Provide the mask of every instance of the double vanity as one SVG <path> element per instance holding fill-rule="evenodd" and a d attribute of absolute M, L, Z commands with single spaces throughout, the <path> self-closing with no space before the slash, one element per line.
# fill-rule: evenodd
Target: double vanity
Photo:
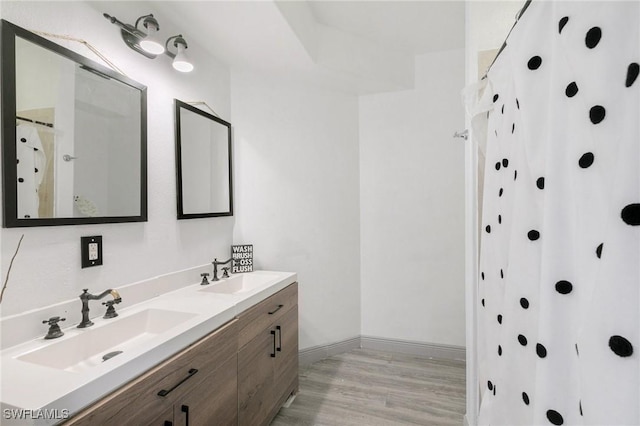
<path fill-rule="evenodd" d="M 298 340 L 297 277 L 295 273 L 256 271 L 237 275 L 208 284 L 167 285 L 168 277 L 163 277 L 118 288 L 124 306 L 115 318 L 105 319 L 100 316 L 103 308 L 98 301 L 91 302 L 93 326 L 82 328 L 64 322 L 63 337 L 44 340 L 45 326 L 42 336 L 5 349 L 1 351 L 3 424 L 11 424 L 7 410 L 28 409 L 32 424 L 95 425 L 99 424 L 138 425 L 255 425 L 268 424 L 285 401 L 298 390 Z M 144 300 L 147 289 L 164 287 L 169 291 Z M 125 305 L 129 295 L 139 303 Z"/>

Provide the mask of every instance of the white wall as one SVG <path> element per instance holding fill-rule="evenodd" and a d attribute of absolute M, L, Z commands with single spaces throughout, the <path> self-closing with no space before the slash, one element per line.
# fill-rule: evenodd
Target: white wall
<path fill-rule="evenodd" d="M 454 131 L 464 129 L 464 113 L 459 94 L 464 84 L 464 50 L 459 49 L 416 56 L 416 86 L 413 90 L 360 97 L 360 166 L 362 317 L 362 335 L 461 346 L 465 345 L 464 302 L 464 143 L 451 137 Z"/>
<path fill-rule="evenodd" d="M 515 21 L 516 15 L 524 5 L 525 0 L 495 1 L 475 0 L 466 2 L 465 15 L 466 24 L 465 28 L 466 82 L 470 84 L 478 81 L 478 53 L 487 50 L 499 49 L 502 45 Z"/>
<path fill-rule="evenodd" d="M 203 51 L 197 44 L 190 42 L 189 52 L 197 68 L 190 74 L 175 73 L 167 56 L 150 60 L 132 51 L 122 42 L 118 28 L 102 17 L 102 12 L 110 12 L 127 23 L 150 11 L 144 2 L 111 2 L 106 10 L 89 2 L 14 2 L 2 0 L 1 5 L 2 17 L 24 28 L 70 35 L 85 39 L 134 79 L 148 86 L 148 200 L 149 222 L 140 223 L 4 229 L 0 230 L 1 244 L 1 276 L 3 280 L 20 236 L 25 235 L 20 251 L 14 262 L 9 283 L 2 304 L 2 317 L 77 297 L 83 288 L 98 291 L 209 262 L 215 257 L 227 257 L 235 218 L 217 218 L 176 221 L 173 98 L 189 101 L 206 101 L 225 119 L 230 120 L 230 70 Z M 80 265 L 80 236 L 103 235 L 104 266 L 83 269 Z M 169 36 L 182 31 L 188 39 L 188 25 L 173 27 L 168 17 L 157 14 L 158 20 L 163 23 L 162 34 Z M 60 44 L 98 61 L 94 55 L 80 44 L 56 40 Z"/>
<path fill-rule="evenodd" d="M 300 349 L 342 341 L 360 335 L 359 207 L 358 102 L 355 96 L 294 85 L 280 81 L 268 81 L 254 75 L 232 72 L 232 114 L 234 118 L 235 210 L 236 217 L 235 242 L 240 243 L 253 243 L 255 267 L 298 272 L 299 281 Z"/>

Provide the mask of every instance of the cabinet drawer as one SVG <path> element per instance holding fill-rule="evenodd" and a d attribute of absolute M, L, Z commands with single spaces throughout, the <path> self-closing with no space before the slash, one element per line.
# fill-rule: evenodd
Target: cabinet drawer
<path fill-rule="evenodd" d="M 293 307 L 297 305 L 298 287 L 297 281 L 251 308 L 240 314 L 238 318 L 239 323 L 238 342 L 238 346 L 240 349 L 271 324 L 280 318 Z"/>
<path fill-rule="evenodd" d="M 237 344 L 238 320 L 233 320 L 166 361 L 160 364 L 71 419 L 65 425 L 95 425 L 102 424 L 137 425 L 146 424 L 157 413 L 164 411 L 201 381 L 201 377 L 212 373 L 217 367 L 237 353 Z M 162 390 L 169 391 L 164 397 L 157 395 Z M 198 370 L 195 374 L 192 369 Z"/>

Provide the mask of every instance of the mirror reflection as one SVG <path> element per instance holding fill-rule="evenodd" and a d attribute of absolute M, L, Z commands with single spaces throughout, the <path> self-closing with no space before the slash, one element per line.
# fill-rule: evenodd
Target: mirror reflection
<path fill-rule="evenodd" d="M 9 99 L 10 91 L 3 91 L 3 109 L 5 114 L 14 116 L 14 120 L 3 118 L 3 141 L 15 140 L 15 147 L 4 146 L 5 162 L 5 227 L 137 221 L 146 220 L 146 95 L 144 87 L 91 61 L 11 24 L 3 22 L 3 39 L 8 28 L 15 31 L 13 59 L 4 39 L 3 41 L 3 85 L 11 85 L 10 78 L 14 79 L 15 99 Z"/>
<path fill-rule="evenodd" d="M 232 171 L 231 148 L 231 124 L 189 104 L 175 99 L 176 115 L 176 158 L 178 206 L 178 218 L 183 219 L 232 215 Z"/>

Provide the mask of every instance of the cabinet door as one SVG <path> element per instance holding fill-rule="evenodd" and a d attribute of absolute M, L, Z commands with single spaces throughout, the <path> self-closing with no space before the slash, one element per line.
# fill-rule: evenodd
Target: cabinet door
<path fill-rule="evenodd" d="M 277 351 L 275 359 L 275 375 L 274 379 L 275 383 L 274 389 L 276 401 L 274 416 L 292 392 L 297 391 L 298 385 L 298 314 L 296 305 L 282 316 L 281 320 L 276 324 L 277 338 Z"/>
<path fill-rule="evenodd" d="M 273 389 L 274 371 L 275 338 L 275 333 L 271 333 L 272 329 L 266 328 L 242 348 L 238 353 L 238 424 L 256 426 L 264 423 L 270 415 L 275 402 Z"/>
<path fill-rule="evenodd" d="M 180 398 L 174 406 L 175 426 L 213 425 L 220 426 L 234 426 L 238 424 L 237 413 L 238 400 L 237 375 L 237 356 L 234 355 L 212 373 L 207 376 L 193 387 L 188 394 Z"/>

